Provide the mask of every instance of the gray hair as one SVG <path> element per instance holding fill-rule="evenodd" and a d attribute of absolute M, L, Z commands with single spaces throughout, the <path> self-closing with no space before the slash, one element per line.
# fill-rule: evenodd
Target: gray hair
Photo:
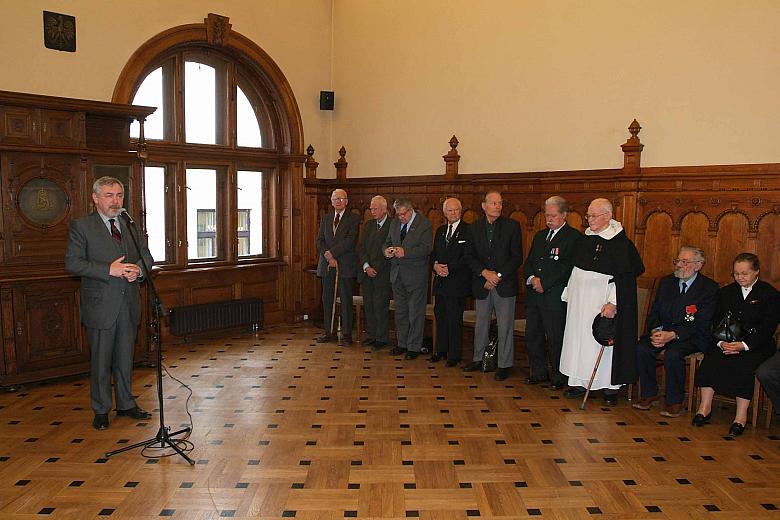
<path fill-rule="evenodd" d="M 545 200 L 545 206 L 552 205 L 557 206 L 560 213 L 567 213 L 569 208 L 567 201 L 563 197 L 557 196 L 552 196 Z"/>
<path fill-rule="evenodd" d="M 381 195 L 377 195 L 373 197 L 372 196 L 371 202 L 377 202 L 385 208 L 387 207 L 387 200 Z"/>
<path fill-rule="evenodd" d="M 683 245 L 679 247 L 678 257 L 681 252 L 685 251 L 694 253 L 697 258 L 695 259 L 703 264 L 706 263 L 706 257 L 704 251 L 700 248 L 693 246 L 687 245 Z"/>
<path fill-rule="evenodd" d="M 413 208 L 413 205 L 411 199 L 407 197 L 402 197 L 395 200 L 393 204 L 393 207 L 396 211 L 401 208 L 405 209 L 409 209 Z"/>
<path fill-rule="evenodd" d="M 108 176 L 104 176 L 97 179 L 93 184 L 93 193 L 96 195 L 100 195 L 101 188 L 108 186 L 112 186 L 118 184 L 124 189 L 123 183 L 118 179 L 114 177 Z"/>

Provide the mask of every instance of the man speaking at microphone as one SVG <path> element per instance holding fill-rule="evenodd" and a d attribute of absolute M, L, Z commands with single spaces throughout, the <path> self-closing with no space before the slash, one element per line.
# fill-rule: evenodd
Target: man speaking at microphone
<path fill-rule="evenodd" d="M 108 416 L 112 408 L 111 382 L 113 377 L 117 416 L 127 416 L 137 420 L 150 419 L 150 414 L 138 406 L 132 397 L 131 387 L 134 346 L 141 314 L 139 284 L 144 276 L 141 258 L 151 267 L 153 261 L 144 237 L 136 231 L 135 236 L 140 252 L 131 236 L 130 218 L 123 220 L 118 217 L 123 212 L 124 190 L 122 183 L 116 178 L 104 176 L 94 181 L 92 198 L 97 212 L 70 222 L 70 234 L 66 252 L 65 265 L 68 272 L 81 277 L 81 320 L 86 329 L 91 352 L 91 367 L 90 380 L 91 402 L 94 413 L 93 426 L 100 431 L 109 427 Z"/>

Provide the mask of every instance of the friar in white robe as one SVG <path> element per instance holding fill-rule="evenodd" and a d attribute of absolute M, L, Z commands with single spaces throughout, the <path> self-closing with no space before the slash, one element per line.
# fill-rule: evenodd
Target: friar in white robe
<path fill-rule="evenodd" d="M 597 315 L 616 318 L 616 333 L 615 344 L 605 349 L 591 388 L 617 390 L 622 384 L 633 383 L 636 379 L 635 353 L 634 349 L 637 337 L 636 277 L 644 271 L 644 267 L 633 243 L 627 238 L 620 222 L 612 219 L 612 205 L 607 199 L 595 199 L 589 207 L 586 215 L 589 225 L 574 254 L 574 267 L 561 299 L 567 302 L 567 315 L 560 366 L 560 371 L 569 378 L 568 382 L 571 387 L 583 388 L 588 384 L 602 346 L 593 338 L 592 325 Z"/>

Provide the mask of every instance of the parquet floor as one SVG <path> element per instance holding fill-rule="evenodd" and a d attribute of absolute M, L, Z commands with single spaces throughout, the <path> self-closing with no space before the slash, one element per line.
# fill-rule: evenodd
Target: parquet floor
<path fill-rule="evenodd" d="M 547 388 L 522 385 L 523 369 L 516 370 L 506 382 L 496 383 L 490 374 L 469 374 L 423 360 L 406 361 L 359 346 L 314 345 L 318 329 L 278 325 L 259 333 L 165 347 L 166 365 L 195 392 L 189 404 L 193 419 L 194 467 L 177 456 L 149 460 L 138 449 L 105 459 L 106 452 L 156 435 L 157 418 L 145 424 L 113 416 L 109 430 L 92 430 L 87 377 L 29 386 L 18 392 L 0 394 L 0 518 L 287 518 L 308 519 L 377 518 L 465 519 L 470 518 L 750 518 L 780 516 L 780 456 L 777 429 L 750 429 L 736 441 L 724 439 L 733 411 L 716 409 L 713 426 L 692 428 L 688 414 L 674 420 L 631 409 L 624 399 L 617 408 L 603 408 L 595 397 L 586 411 Z M 189 421 L 185 409 L 187 390 L 165 376 L 166 419 L 174 429 Z M 143 407 L 156 409 L 153 369 L 137 369 L 134 386 Z"/>

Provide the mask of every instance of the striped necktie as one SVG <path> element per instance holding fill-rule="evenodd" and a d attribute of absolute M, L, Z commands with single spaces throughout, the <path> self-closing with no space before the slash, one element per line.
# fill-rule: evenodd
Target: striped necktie
<path fill-rule="evenodd" d="M 115 219 L 111 218 L 113 219 L 109 219 L 111 235 L 112 237 L 116 242 L 121 244 L 122 240 L 121 234 L 115 224 Z"/>

